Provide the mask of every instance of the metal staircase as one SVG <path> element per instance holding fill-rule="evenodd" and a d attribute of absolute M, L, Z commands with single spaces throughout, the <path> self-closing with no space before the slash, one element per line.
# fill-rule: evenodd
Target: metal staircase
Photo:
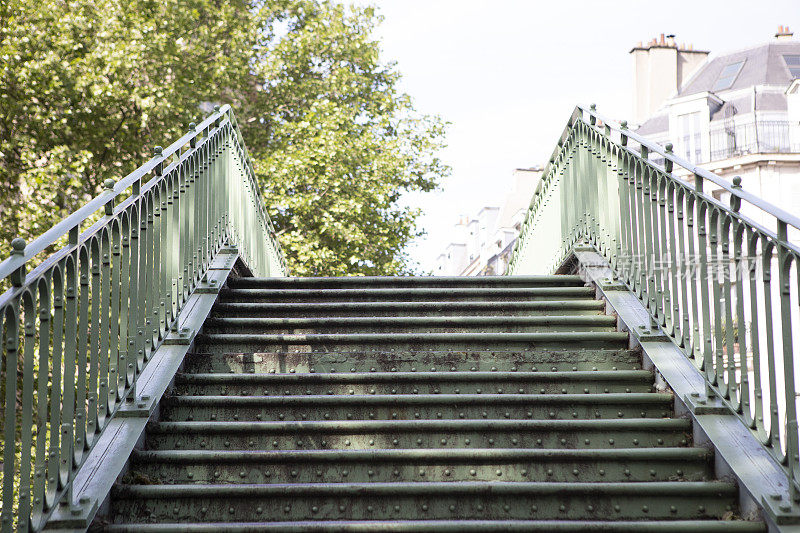
<path fill-rule="evenodd" d="M 131 455 L 129 470 L 112 489 L 108 515 L 95 523 L 113 531 L 764 531 L 764 523 L 737 520 L 737 484 L 714 479 L 713 450 L 692 445 L 691 419 L 673 417 L 673 395 L 655 389 L 652 373 L 642 369 L 640 352 L 629 349 L 628 333 L 617 331 L 616 317 L 604 315 L 604 305 L 577 275 L 493 278 L 229 278 L 183 366 L 147 427 L 145 442 Z"/>

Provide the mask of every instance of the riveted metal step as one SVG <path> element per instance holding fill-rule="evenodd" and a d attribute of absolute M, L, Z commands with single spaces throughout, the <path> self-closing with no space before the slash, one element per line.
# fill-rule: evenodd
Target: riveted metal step
<path fill-rule="evenodd" d="M 451 287 L 445 288 L 429 287 L 381 288 L 281 289 L 240 288 L 234 289 L 222 289 L 219 297 L 225 301 L 254 302 L 367 302 L 382 300 L 403 301 L 471 301 L 478 300 L 495 301 L 499 300 L 508 301 L 556 300 L 575 298 L 582 299 L 595 297 L 595 290 L 591 287 L 575 286 L 557 287 Z"/>
<path fill-rule="evenodd" d="M 203 351 L 204 347 L 199 347 L 197 351 L 189 354 L 184 366 L 185 372 L 297 373 L 312 372 L 349 373 L 376 371 L 387 372 L 398 371 L 416 372 L 424 370 L 433 372 L 482 371 L 549 371 L 553 372 L 574 371 L 628 370 L 641 368 L 641 356 L 631 350 L 621 349 L 593 349 L 524 351 L 488 350 L 383 350 L 378 347 L 368 350 L 310 352 L 306 350 L 274 352 L 265 351 L 244 353 L 222 351 L 214 354 Z"/>
<path fill-rule="evenodd" d="M 327 395 L 280 396 L 170 396 L 162 401 L 162 419 L 169 421 L 212 420 L 212 414 L 219 420 L 362 420 L 469 419 L 601 419 L 667 417 L 671 413 L 673 398 L 671 394 L 651 393 L 563 394 L 534 394 L 500 393 L 503 388 L 483 393 L 458 394 L 379 395 L 370 388 L 366 394 L 341 396 Z"/>
<path fill-rule="evenodd" d="M 605 302 L 593 299 L 571 299 L 567 300 L 513 301 L 404 302 L 394 301 L 359 302 L 249 302 L 219 301 L 212 310 L 212 316 L 261 317 L 293 317 L 358 316 L 376 317 L 381 316 L 458 316 L 471 315 L 478 316 L 595 315 L 602 314 L 605 308 Z"/>
<path fill-rule="evenodd" d="M 492 276 L 470 277 L 460 276 L 456 277 L 434 276 L 394 276 L 310 277 L 258 278 L 230 277 L 227 284 L 233 288 L 355 288 L 396 287 L 493 287 L 584 286 L 584 281 L 577 275 L 541 275 L 539 276 Z"/>
<path fill-rule="evenodd" d="M 735 484 L 723 482 L 580 483 L 514 482 L 415 482 L 394 482 L 390 483 L 334 483 L 246 484 L 116 485 L 112 492 L 116 514 L 141 521 L 202 519 L 214 521 L 326 520 L 337 519 L 364 520 L 427 516 L 460 519 L 558 519 L 581 520 L 616 519 L 638 520 L 719 518 L 734 509 L 737 490 Z"/>
<path fill-rule="evenodd" d="M 437 481 L 445 482 L 466 481 L 633 482 L 681 480 L 699 481 L 709 478 L 712 452 L 701 448 L 626 449 L 557 450 L 549 449 L 416 449 L 263 451 L 259 450 L 193 450 L 137 451 L 132 458 L 136 474 L 159 483 L 307 483 Z"/>
<path fill-rule="evenodd" d="M 408 372 L 308 373 L 182 373 L 175 376 L 176 393 L 182 395 L 334 395 L 366 394 L 374 390 L 378 394 L 458 394 L 475 393 L 479 391 L 494 392 L 500 389 L 507 393 L 536 394 L 651 392 L 653 387 L 653 374 L 644 370 L 619 370 L 615 371 L 513 372 L 428 372 L 424 371 Z"/>
<path fill-rule="evenodd" d="M 366 347 L 390 347 L 398 350 L 441 349 L 445 347 L 452 349 L 474 349 L 480 347 L 509 350 L 518 349 L 569 350 L 582 349 L 621 349 L 628 345 L 628 333 L 608 331 L 604 332 L 548 332 L 526 333 L 381 333 L 272 335 L 268 334 L 203 334 L 197 336 L 197 343 L 207 351 L 251 353 L 257 352 L 284 351 L 290 347 L 311 347 L 311 351 L 327 351 L 362 350 Z"/>
<path fill-rule="evenodd" d="M 251 317 L 211 318 L 206 321 L 203 328 L 205 333 L 254 333 L 265 334 L 340 333 L 354 332 L 379 333 L 396 333 L 423 332 L 427 333 L 470 332 L 511 332 L 524 333 L 531 332 L 616 331 L 616 317 L 604 315 L 579 315 L 575 316 L 494 317 L 476 317 L 464 316 L 442 317 L 337 317 L 311 318 L 255 318 Z"/>
<path fill-rule="evenodd" d="M 214 450 L 374 449 L 455 448 L 609 449 L 687 446 L 691 440 L 691 422 L 686 419 L 509 420 L 376 420 L 245 422 L 224 421 L 160 422 L 149 424 L 147 434 L 147 448 L 155 450 L 183 449 Z"/>
<path fill-rule="evenodd" d="M 264 532 L 299 533 L 360 533 L 380 531 L 399 533 L 435 532 L 440 533 L 477 533 L 492 532 L 515 533 L 583 533 L 587 532 L 644 533 L 760 533 L 767 530 L 763 522 L 720 520 L 613 521 L 509 520 L 394 520 L 385 521 L 368 520 L 360 521 L 349 521 L 331 520 L 314 522 L 310 521 L 234 523 L 229 522 L 210 523 L 113 524 L 106 527 L 108 531 L 116 532 L 175 533 L 241 533 Z"/>

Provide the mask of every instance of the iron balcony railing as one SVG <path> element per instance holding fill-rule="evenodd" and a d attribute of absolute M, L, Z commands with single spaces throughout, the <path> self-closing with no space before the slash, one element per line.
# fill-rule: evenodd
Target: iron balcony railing
<path fill-rule="evenodd" d="M 554 272 L 578 242 L 588 241 L 606 258 L 615 275 L 636 294 L 647 308 L 654 325 L 660 326 L 702 373 L 710 393 L 718 396 L 786 470 L 795 499 L 800 479 L 800 457 L 796 395 L 796 350 L 800 345 L 800 308 L 798 304 L 800 248 L 789 239 L 800 227 L 800 219 L 741 189 L 739 178 L 730 183 L 673 155 L 670 144 L 665 149 L 598 115 L 592 108 L 576 107 L 535 192 L 507 273 L 526 274 Z M 731 199 L 727 204 L 713 198 L 710 187 L 726 191 Z M 674 166 L 689 174 L 689 181 L 673 176 Z M 654 163 L 650 157 L 663 158 L 663 167 Z"/>
<path fill-rule="evenodd" d="M 709 133 L 710 161 L 716 161 L 737 156 L 760 153 L 800 153 L 800 142 L 792 138 L 790 131 L 791 125 L 789 121 L 751 121 L 744 123 L 727 125 L 719 129 L 712 129 Z"/>
<path fill-rule="evenodd" d="M 13 287 L 0 297 L 2 413 L 2 532 L 39 530 L 60 501 L 72 507 L 72 478 L 111 419 L 134 396 L 138 377 L 169 332 L 177 327 L 176 317 L 204 277 L 211 262 L 223 245 L 235 245 L 246 266 L 257 276 L 285 276 L 286 268 L 270 219 L 266 213 L 247 151 L 230 106 L 223 106 L 165 150 L 156 147 L 155 157 L 119 182 L 105 181 L 105 191 L 28 245 L 20 239 L 13 241 L 13 255 L 0 265 L 0 279 L 9 279 Z M 66 236 L 69 242 L 28 273 L 25 267 L 33 258 Z"/>

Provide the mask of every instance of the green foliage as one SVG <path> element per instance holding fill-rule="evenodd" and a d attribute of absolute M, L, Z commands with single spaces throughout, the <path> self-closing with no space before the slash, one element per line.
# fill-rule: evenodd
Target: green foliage
<path fill-rule="evenodd" d="M 154 145 L 165 144 L 181 135 L 190 121 L 198 121 L 202 102 L 231 103 L 240 119 L 266 199 L 292 270 L 295 275 L 392 274 L 408 272 L 405 244 L 419 232 L 414 223 L 418 213 L 399 202 L 404 191 L 431 191 L 448 169 L 435 155 L 443 143 L 444 125 L 438 118 L 418 115 L 409 97 L 397 91 L 399 76 L 393 64 L 381 63 L 378 44 L 370 35 L 379 19 L 371 8 L 350 10 L 323 0 L 99 0 L 95 1 L 9 0 L 0 5 L 0 255 L 7 256 L 11 239 L 19 235 L 30 240 L 100 191 L 104 179 L 123 177 L 150 155 Z"/>

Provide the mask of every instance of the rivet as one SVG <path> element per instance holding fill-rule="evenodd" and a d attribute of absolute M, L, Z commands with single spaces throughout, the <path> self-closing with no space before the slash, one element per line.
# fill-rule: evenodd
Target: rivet
<path fill-rule="evenodd" d="M 291 509 L 289 505 L 288 505 L 284 507 L 284 512 L 288 513 L 289 511 L 290 513 L 290 509 Z"/>
<path fill-rule="evenodd" d="M 467 439 L 464 440 L 465 445 L 469 445 L 471 441 L 468 437 Z"/>
<path fill-rule="evenodd" d="M 476 476 L 477 472 L 475 471 L 477 470 L 471 469 L 469 472 L 471 476 Z"/>
<path fill-rule="evenodd" d="M 345 507 L 344 505 L 340 505 L 339 507 L 339 511 L 342 512 L 344 512 L 346 508 Z"/>
<path fill-rule="evenodd" d="M 347 477 L 349 475 L 349 471 L 347 470 L 343 470 L 342 472 L 342 476 L 345 477 Z"/>
<path fill-rule="evenodd" d="M 548 469 L 546 473 L 548 476 L 552 476 L 553 475 L 553 471 L 552 469 Z"/>
<path fill-rule="evenodd" d="M 423 504 L 421 508 L 422 508 L 423 511 L 427 511 L 428 509 L 428 508 L 427 504 Z"/>
<path fill-rule="evenodd" d="M 566 510 L 565 506 L 564 505 L 560 505 L 559 509 L 561 512 L 565 512 Z"/>
<path fill-rule="evenodd" d="M 614 445 L 615 442 L 613 438 L 612 439 L 608 439 L 610 440 L 608 441 L 610 445 Z"/>
<path fill-rule="evenodd" d="M 453 512 L 457 509 L 456 508 L 455 505 L 450 505 L 449 508 L 450 511 Z"/>

